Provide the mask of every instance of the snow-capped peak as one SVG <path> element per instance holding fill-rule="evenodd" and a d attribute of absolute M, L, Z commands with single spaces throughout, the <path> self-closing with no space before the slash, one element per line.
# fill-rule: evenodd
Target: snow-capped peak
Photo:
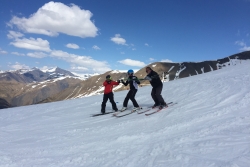
<path fill-rule="evenodd" d="M 47 68 L 40 70 L 43 71 L 45 73 L 50 73 L 55 72 L 58 67 L 57 66 L 55 67 L 48 68 L 46 69 Z"/>

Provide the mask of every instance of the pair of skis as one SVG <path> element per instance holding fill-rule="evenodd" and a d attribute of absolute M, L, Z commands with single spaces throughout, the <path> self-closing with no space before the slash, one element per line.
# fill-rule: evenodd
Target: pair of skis
<path fill-rule="evenodd" d="M 121 117 L 132 114 L 133 113 L 137 111 L 140 111 L 138 110 L 132 109 L 134 110 L 132 110 L 129 112 L 119 111 L 114 113 L 113 116 L 117 117 Z M 119 115 L 124 112 L 126 114 Z M 140 109 L 142 109 L 141 107 Z"/>
<path fill-rule="evenodd" d="M 102 113 L 94 114 L 91 116 L 94 117 L 108 114 L 115 113 L 117 111 L 111 111 L 109 112 Z"/>
<path fill-rule="evenodd" d="M 168 105 L 162 108 L 158 108 L 154 107 L 154 108 L 151 107 L 143 111 L 137 110 L 136 110 L 138 114 L 139 114 L 146 113 L 146 114 L 144 115 L 148 116 L 156 113 L 162 110 L 167 108 L 168 106 L 174 104 L 172 105 L 176 104 L 178 103 L 176 103 L 170 102 L 166 104 Z M 133 109 L 132 111 L 122 115 L 117 115 L 117 114 L 113 116 L 119 117 L 122 117 L 128 115 L 129 115 L 135 112 Z M 152 110 L 153 110 L 155 111 L 148 113 L 145 112 L 147 112 Z M 157 109 L 155 110 L 153 109 Z"/>
<path fill-rule="evenodd" d="M 168 105 L 172 104 L 174 103 L 172 102 L 167 103 L 167 106 L 163 107 L 164 108 L 151 107 L 143 111 L 139 112 L 136 113 L 141 114 L 146 113 L 147 114 L 144 115 L 148 116 L 156 113 L 168 107 Z M 148 113 L 145 112 L 147 112 L 152 110 L 153 110 L 155 111 Z M 155 110 L 153 109 L 157 109 Z"/>
<path fill-rule="evenodd" d="M 123 113 L 123 111 L 121 110 L 117 110 L 119 111 L 112 111 L 103 113 L 93 114 L 92 117 L 104 115 L 108 114 L 112 114 L 112 112 L 115 117 L 117 114 L 117 118 L 119 113 Z M 136 111 L 137 110 L 131 110 L 131 112 L 125 114 L 128 115 Z M 142 108 L 141 107 L 141 109 L 142 109 Z M 124 116 L 125 116 L 125 115 L 124 114 Z"/>

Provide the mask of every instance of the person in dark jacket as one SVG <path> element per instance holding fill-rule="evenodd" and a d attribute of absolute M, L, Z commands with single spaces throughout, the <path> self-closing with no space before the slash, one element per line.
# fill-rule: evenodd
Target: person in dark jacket
<path fill-rule="evenodd" d="M 158 74 L 149 67 L 146 67 L 146 71 L 147 75 L 145 78 L 147 81 L 148 79 L 150 83 L 153 88 L 152 87 L 151 95 L 155 103 L 153 107 L 153 108 L 159 106 L 160 109 L 164 107 L 167 107 L 167 105 L 163 98 L 161 94 L 163 88 L 163 84 Z"/>
<path fill-rule="evenodd" d="M 114 95 L 112 91 L 114 85 L 119 85 L 120 81 L 117 82 L 113 81 L 110 75 L 108 75 L 107 74 L 106 79 L 103 84 L 103 85 L 105 88 L 104 87 L 104 92 L 103 101 L 101 107 L 101 113 L 105 114 L 103 113 L 105 113 L 106 104 L 109 98 L 111 105 L 112 103 L 112 107 L 114 111 L 118 111 L 116 104 L 114 100 Z"/>
<path fill-rule="evenodd" d="M 134 108 L 133 110 L 135 111 L 140 109 L 140 108 L 136 100 L 135 101 L 135 96 L 137 92 L 138 88 L 138 84 L 140 84 L 140 82 L 137 77 L 133 75 L 134 73 L 134 71 L 132 70 L 128 70 L 128 78 L 125 83 L 122 79 L 121 81 L 126 87 L 129 83 L 130 89 L 125 98 L 123 104 L 123 108 L 120 110 L 123 111 L 127 109 L 127 107 L 129 99 L 132 101 Z"/>

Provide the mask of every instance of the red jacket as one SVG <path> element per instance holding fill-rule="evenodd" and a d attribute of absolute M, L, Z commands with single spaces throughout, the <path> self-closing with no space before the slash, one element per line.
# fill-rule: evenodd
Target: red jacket
<path fill-rule="evenodd" d="M 112 92 L 112 90 L 114 85 L 119 85 L 119 83 L 114 81 L 112 81 L 109 83 L 106 81 L 104 81 L 103 86 L 105 87 L 104 92 L 104 94 L 108 94 L 108 93 Z"/>

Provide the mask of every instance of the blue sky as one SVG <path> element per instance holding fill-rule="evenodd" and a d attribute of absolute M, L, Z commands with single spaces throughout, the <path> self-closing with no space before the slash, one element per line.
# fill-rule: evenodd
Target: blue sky
<path fill-rule="evenodd" d="M 12 70 L 22 68 L 28 68 L 37 67 L 43 69 L 57 66 L 70 71 L 78 73 L 103 73 L 109 70 L 116 70 L 139 69 L 153 62 L 165 61 L 173 62 L 215 60 L 221 58 L 250 49 L 250 0 L 159 0 L 111 0 L 107 1 L 101 0 L 63 0 L 59 1 L 31 0 L 20 1 L 12 0 L 2 0 L 0 8 L 0 70 Z"/>

